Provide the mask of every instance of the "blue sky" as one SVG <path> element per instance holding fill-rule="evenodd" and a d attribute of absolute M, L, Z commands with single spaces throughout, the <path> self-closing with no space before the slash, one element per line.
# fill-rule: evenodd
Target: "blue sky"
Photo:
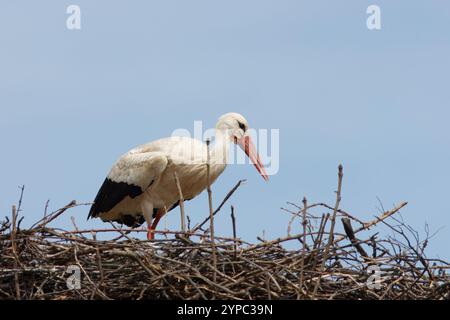
<path fill-rule="evenodd" d="M 230 166 L 213 187 L 215 205 L 240 178 L 247 178 L 247 182 L 232 199 L 238 219 L 238 234 L 251 241 L 264 230 L 267 238 L 285 235 L 289 216 L 279 209 L 288 201 L 299 203 L 304 195 L 312 202 L 334 203 L 338 164 L 342 162 L 345 171 L 342 208 L 367 221 L 380 212 L 378 198 L 386 208 L 403 201 L 410 202 L 402 212 L 404 219 L 421 232 L 426 222 L 432 231 L 443 227 L 430 244 L 429 254 L 449 258 L 450 224 L 449 184 L 450 176 L 450 131 L 447 123 L 450 118 L 448 80 L 450 72 L 450 4 L 444 1 L 285 1 L 248 0 L 209 1 L 203 0 L 169 1 L 1 1 L 0 3 L 0 137 L 1 157 L 0 210 L 2 216 L 9 215 L 11 205 L 17 202 L 20 184 L 26 186 L 23 209 L 27 225 L 42 216 L 45 202 L 50 198 L 50 210 L 57 209 L 74 199 L 80 202 L 91 202 L 115 159 L 134 145 L 170 135 L 175 128 L 193 129 L 193 120 L 203 120 L 205 126 L 213 127 L 219 115 L 232 111 L 243 113 L 254 128 L 280 129 L 280 171 L 266 184 L 251 166 Z M 85 221 L 88 208 L 82 207 L 70 211 L 55 224 L 71 229 L 70 216 L 74 216 L 80 228 L 102 227 L 102 221 Z M 82 29 L 74 32 L 66 28 L 66 7 L 71 4 L 79 4 L 82 14 Z M 201 221 L 208 211 L 206 194 L 186 204 L 192 221 Z M 372 3 L 381 7 L 382 28 L 379 32 L 366 29 L 366 9 Z M 227 205 L 215 224 L 217 232 L 226 235 L 232 234 Z M 179 216 L 175 210 L 159 227 L 179 228 Z"/>

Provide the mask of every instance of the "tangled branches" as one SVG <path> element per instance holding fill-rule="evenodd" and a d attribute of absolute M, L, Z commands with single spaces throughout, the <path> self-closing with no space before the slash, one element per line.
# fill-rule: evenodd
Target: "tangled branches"
<path fill-rule="evenodd" d="M 305 198 L 302 206 L 293 205 L 295 210 L 285 210 L 292 214 L 287 237 L 251 244 L 233 236 L 229 238 L 215 236 L 213 246 L 209 233 L 201 228 L 194 228 L 185 232 L 160 231 L 162 239 L 151 241 L 138 240 L 131 235 L 146 231 L 138 229 L 120 229 L 112 225 L 110 229 L 68 231 L 50 227 L 50 223 L 77 204 L 73 202 L 40 220 L 28 229 L 20 229 L 15 207 L 11 218 L 0 223 L 0 299 L 7 299 L 450 299 L 450 278 L 446 272 L 450 265 L 445 261 L 427 258 L 424 252 L 429 238 L 421 241 L 415 231 L 395 216 L 407 203 L 402 203 L 369 222 L 363 222 L 339 208 L 342 171 L 340 167 L 336 204 L 332 206 L 323 203 L 309 204 Z M 369 230 L 382 225 L 391 230 L 392 235 L 379 239 L 377 234 L 361 238 Z M 293 224 L 297 220 L 301 221 L 298 233 L 292 234 Z M 100 233 L 108 235 L 110 240 L 101 241 L 96 238 Z"/>

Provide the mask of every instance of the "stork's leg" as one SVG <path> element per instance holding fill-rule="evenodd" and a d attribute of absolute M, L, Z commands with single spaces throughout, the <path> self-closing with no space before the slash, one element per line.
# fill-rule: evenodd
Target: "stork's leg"
<path fill-rule="evenodd" d="M 141 205 L 142 209 L 143 215 L 147 223 L 147 239 L 149 240 L 153 240 L 154 238 L 154 233 L 152 232 L 154 229 L 153 230 L 151 229 L 153 218 L 153 204 L 149 202 L 145 201 L 143 201 Z"/>
<path fill-rule="evenodd" d="M 154 217 L 153 224 L 148 229 L 148 238 L 149 240 L 153 240 L 154 238 L 154 232 L 161 218 L 165 213 L 165 210 L 160 208 L 159 208 L 156 213 L 156 216 Z"/>

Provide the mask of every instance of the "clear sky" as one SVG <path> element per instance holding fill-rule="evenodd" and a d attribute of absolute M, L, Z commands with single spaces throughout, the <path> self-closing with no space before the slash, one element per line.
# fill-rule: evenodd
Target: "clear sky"
<path fill-rule="evenodd" d="M 422 233 L 426 222 L 432 231 L 442 228 L 430 245 L 430 254 L 450 259 L 450 209 L 449 194 L 450 169 L 449 88 L 450 60 L 450 4 L 446 1 L 387 1 L 207 0 L 114 1 L 110 0 L 34 1 L 16 1 L 0 2 L 0 149 L 0 211 L 2 216 L 10 215 L 10 206 L 18 201 L 19 185 L 26 185 L 23 210 L 28 225 L 43 215 L 45 201 L 50 198 L 50 210 L 57 209 L 74 199 L 80 202 L 91 202 L 110 167 L 117 157 L 133 146 L 169 135 L 176 128 L 193 129 L 194 120 L 203 120 L 205 126 L 212 127 L 221 114 L 232 111 L 243 113 L 254 128 L 280 129 L 280 169 L 266 184 L 251 166 L 230 166 L 213 187 L 214 203 L 218 203 L 239 178 L 247 178 L 247 182 L 230 201 L 236 208 L 239 235 L 252 241 L 264 230 L 267 238 L 285 235 L 289 216 L 279 209 L 288 201 L 299 203 L 304 195 L 312 202 L 334 203 L 338 164 L 343 163 L 345 174 L 341 207 L 366 221 L 379 213 L 379 198 L 386 209 L 404 200 L 410 204 L 401 212 L 405 220 Z M 69 211 L 57 224 L 71 229 L 70 216 L 74 216 L 80 228 L 102 227 L 102 221 L 86 221 L 87 206 Z M 207 197 L 203 194 L 187 204 L 187 213 L 197 222 L 208 214 Z M 382 30 L 370 32 L 366 26 L 366 9 L 371 4 L 380 5 Z M 81 30 L 68 30 L 66 9 L 71 3 L 81 7 Z M 228 204 L 217 219 L 217 233 L 231 235 Z M 179 229 L 178 210 L 159 226 Z"/>

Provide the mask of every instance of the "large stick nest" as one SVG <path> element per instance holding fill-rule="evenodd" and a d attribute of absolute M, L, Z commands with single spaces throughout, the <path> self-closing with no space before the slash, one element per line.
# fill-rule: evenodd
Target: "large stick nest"
<path fill-rule="evenodd" d="M 363 222 L 339 208 L 341 171 L 336 204 L 332 206 L 322 203 L 308 205 L 305 198 L 302 206 L 293 206 L 287 237 L 268 241 L 260 238 L 257 244 L 248 243 L 237 238 L 211 237 L 209 229 L 195 228 L 185 232 L 162 231 L 162 239 L 151 241 L 138 240 L 133 235 L 144 230 L 111 228 L 99 230 L 63 230 L 50 227 L 51 222 L 77 204 L 73 201 L 65 207 L 46 216 L 29 229 L 21 229 L 15 207 L 11 217 L 0 223 L 0 299 L 7 299 L 450 299 L 450 278 L 446 273 L 450 266 L 446 261 L 427 258 L 424 253 L 429 236 L 422 241 L 416 232 L 395 215 L 407 204 L 402 203 L 369 222 Z M 372 230 L 381 226 L 387 227 L 391 234 L 383 238 Z M 108 235 L 111 240 L 101 241 L 96 238 L 99 234 Z M 295 220 L 298 229 L 296 233 L 292 231 Z M 363 240 L 358 238 L 369 233 Z"/>

